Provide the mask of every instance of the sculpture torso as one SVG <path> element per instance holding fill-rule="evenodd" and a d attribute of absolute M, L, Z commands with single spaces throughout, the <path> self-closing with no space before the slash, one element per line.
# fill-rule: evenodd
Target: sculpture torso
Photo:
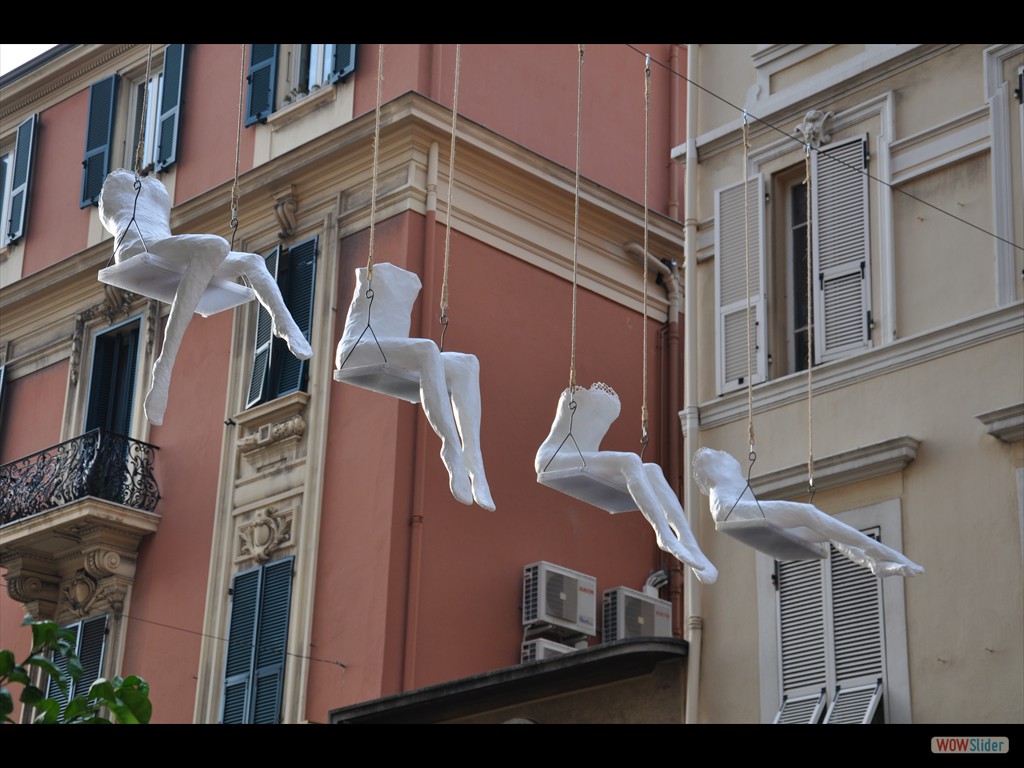
<path fill-rule="evenodd" d="M 368 315 L 371 322 L 371 326 L 378 339 L 409 337 L 412 309 L 421 287 L 420 279 L 416 274 L 389 263 L 374 264 L 373 271 L 372 289 L 374 295 L 371 309 L 369 301 L 365 295 L 367 287 L 367 271 L 365 267 L 356 270 L 357 280 L 347 317 L 340 346 L 346 353 L 355 343 L 366 327 Z M 368 333 L 363 339 L 363 344 L 373 344 Z"/>
<path fill-rule="evenodd" d="M 120 169 L 110 173 L 105 180 L 99 200 L 99 211 L 102 224 L 116 239 L 115 262 L 119 262 L 144 251 L 155 243 L 172 236 L 169 225 L 171 204 L 167 190 L 157 178 L 150 176 L 140 178 L 142 186 L 136 205 L 135 176 L 131 171 Z M 136 225 L 129 227 L 134 209 Z M 145 239 L 145 247 L 140 231 Z"/>
<path fill-rule="evenodd" d="M 538 450 L 534 468 L 541 473 L 557 450 L 558 454 L 548 469 L 579 465 L 579 458 L 570 440 L 558 451 L 559 446 L 569 430 L 570 416 L 572 416 L 572 434 L 581 453 L 592 453 L 600 451 L 600 442 L 621 411 L 621 403 L 616 393 L 605 384 L 598 382 L 588 389 L 578 388 L 574 395 L 577 406 L 574 416 L 569 410 L 570 394 L 568 389 L 564 390 L 559 400 L 557 413 L 549 434 Z"/>

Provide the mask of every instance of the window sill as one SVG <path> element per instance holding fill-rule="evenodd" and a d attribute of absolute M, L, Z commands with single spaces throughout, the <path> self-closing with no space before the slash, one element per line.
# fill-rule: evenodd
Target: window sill
<path fill-rule="evenodd" d="M 317 91 L 301 97 L 292 103 L 271 114 L 267 119 L 267 124 L 274 131 L 284 128 L 294 122 L 302 119 L 313 112 L 323 108 L 336 100 L 337 89 L 334 84 L 321 85 Z"/>

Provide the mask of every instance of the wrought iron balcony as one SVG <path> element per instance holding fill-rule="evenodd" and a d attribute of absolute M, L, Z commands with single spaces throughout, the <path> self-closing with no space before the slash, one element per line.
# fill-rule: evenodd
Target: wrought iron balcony
<path fill-rule="evenodd" d="M 0 527 L 83 498 L 92 497 L 150 512 L 154 510 L 161 497 L 152 471 L 156 446 L 101 429 L 97 429 L 8 464 L 0 465 Z"/>

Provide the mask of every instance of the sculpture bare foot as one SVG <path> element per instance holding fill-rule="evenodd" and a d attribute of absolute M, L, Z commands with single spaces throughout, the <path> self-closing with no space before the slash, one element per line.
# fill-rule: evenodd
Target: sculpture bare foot
<path fill-rule="evenodd" d="M 470 476 L 459 448 L 449 445 L 449 441 L 442 440 L 441 458 L 450 475 L 450 490 L 453 496 L 461 503 L 467 505 L 472 505 L 474 500 Z"/>
<path fill-rule="evenodd" d="M 272 328 L 272 333 L 277 337 L 283 339 L 292 355 L 301 360 L 309 359 L 312 355 L 312 347 L 295 324 L 291 323 L 292 328 L 283 330 L 279 329 L 275 321 Z"/>
<path fill-rule="evenodd" d="M 477 505 L 489 511 L 495 511 L 495 505 L 492 499 L 489 487 L 482 466 L 477 469 L 470 470 L 469 473 L 472 489 L 472 496 Z"/>

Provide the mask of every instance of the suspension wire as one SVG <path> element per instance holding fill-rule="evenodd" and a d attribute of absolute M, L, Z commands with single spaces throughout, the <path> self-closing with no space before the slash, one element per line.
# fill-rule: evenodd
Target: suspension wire
<path fill-rule="evenodd" d="M 642 394 L 641 425 L 642 431 L 640 456 L 642 460 L 649 441 L 648 426 L 648 323 L 648 283 L 649 205 L 648 197 L 649 177 L 649 116 L 651 67 L 649 53 L 645 62 L 645 96 L 644 119 L 644 234 L 643 257 L 643 314 L 642 319 L 643 335 L 642 358 L 643 377 Z"/>
<path fill-rule="evenodd" d="M 571 314 L 571 346 L 569 380 L 570 407 L 574 412 L 575 400 L 576 374 L 575 361 L 577 310 L 578 262 L 580 177 L 581 114 L 582 108 L 582 67 L 584 55 L 584 44 L 578 44 L 578 77 L 577 100 L 575 165 L 574 206 L 573 263 L 572 305 Z"/>
<path fill-rule="evenodd" d="M 870 180 L 953 219 L 1017 250 L 1024 251 L 1024 246 L 996 234 L 974 223 L 921 198 L 874 175 L 862 167 L 858 167 L 832 155 L 827 155 L 830 159 L 844 166 L 848 169 L 863 175 Z M 685 82 L 737 111 L 747 114 L 746 110 L 711 90 L 690 79 L 685 75 L 673 69 L 669 65 L 654 60 L 657 64 L 671 74 L 680 78 Z M 794 137 L 784 129 L 761 117 L 751 115 L 755 120 L 789 139 L 802 145 L 803 141 Z M 625 45 L 641 55 L 646 55 L 632 44 Z M 820 155 L 824 150 L 812 147 L 813 152 Z"/>
<path fill-rule="evenodd" d="M 807 396 L 808 418 L 808 491 L 812 500 L 815 492 L 814 482 L 812 402 L 812 380 L 814 336 L 813 270 L 812 232 L 811 234 L 812 214 L 811 186 L 812 182 L 811 165 L 811 146 L 809 142 L 805 146 L 805 151 L 806 225 L 807 297 Z"/>
<path fill-rule="evenodd" d="M 135 157 L 135 165 L 134 170 L 136 180 L 140 177 L 144 146 L 144 140 L 147 123 L 146 117 L 148 109 L 149 86 L 151 77 L 153 54 L 153 43 L 149 46 L 141 109 L 139 114 L 141 115 Z"/>
<path fill-rule="evenodd" d="M 447 313 L 449 302 L 449 276 L 450 242 L 454 180 L 455 153 L 460 69 L 461 45 L 457 43 L 456 48 L 455 70 L 453 96 L 450 153 L 449 173 L 444 256 L 444 265 L 440 305 L 440 318 L 441 332 L 439 348 L 442 353 L 444 350 L 444 341 L 449 321 Z"/>
<path fill-rule="evenodd" d="M 376 336 L 371 324 L 371 313 L 374 296 L 372 285 L 377 189 L 379 161 L 381 93 L 384 45 L 380 43 L 378 49 L 378 61 L 374 135 L 373 142 L 373 150 L 368 258 L 367 263 L 367 286 L 364 296 L 368 301 L 366 326 L 337 369 L 342 370 L 354 352 L 359 346 L 366 333 L 370 333 L 385 364 L 388 362 L 386 355 Z"/>
<path fill-rule="evenodd" d="M 749 233 L 749 181 L 747 177 L 747 170 L 749 151 L 749 138 L 747 112 L 743 113 L 743 162 L 741 171 L 744 208 L 745 279 L 746 283 L 746 310 L 745 315 L 747 367 L 748 432 L 749 454 L 751 466 L 756 456 L 753 420 L 752 375 L 753 368 L 752 359 L 751 330 L 750 254 Z"/>
<path fill-rule="evenodd" d="M 245 71 L 245 44 L 242 43 L 239 85 L 238 112 L 236 124 L 236 140 L 234 170 L 234 175 L 231 193 L 231 216 L 229 222 L 231 233 L 230 250 L 234 249 L 235 238 L 239 224 L 238 212 L 239 202 L 239 177 L 241 133 L 243 122 L 243 107 L 246 76 Z"/>

